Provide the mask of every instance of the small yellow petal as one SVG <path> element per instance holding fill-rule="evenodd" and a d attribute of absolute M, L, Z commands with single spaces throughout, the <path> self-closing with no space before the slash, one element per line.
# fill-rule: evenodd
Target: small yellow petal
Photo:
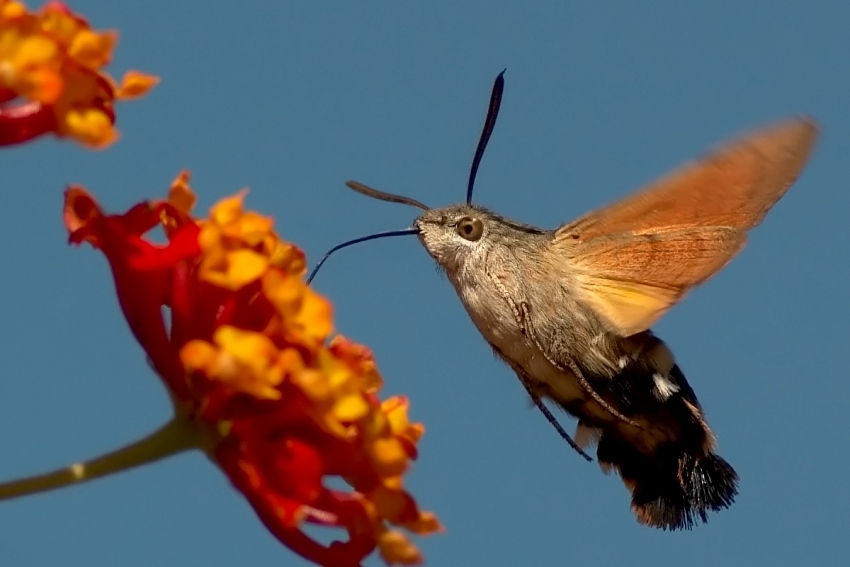
<path fill-rule="evenodd" d="M 242 205 L 246 191 L 244 189 L 235 195 L 221 200 L 214 205 L 210 212 L 210 220 L 215 223 L 221 225 L 227 225 L 237 220 L 242 213 Z"/>
<path fill-rule="evenodd" d="M 297 386 L 309 397 L 315 401 L 319 402 L 330 399 L 333 393 L 333 389 L 323 373 L 316 370 L 309 369 L 298 373 L 292 377 L 292 382 Z"/>
<path fill-rule="evenodd" d="M 323 343 L 333 330 L 332 313 L 331 303 L 314 292 L 310 288 L 306 288 L 300 311 L 297 318 L 298 322 L 302 327 L 306 335 L 318 342 Z"/>
<path fill-rule="evenodd" d="M 357 420 L 364 416 L 369 411 L 369 406 L 361 394 L 351 394 L 338 399 L 333 409 L 334 418 L 344 422 Z"/>
<path fill-rule="evenodd" d="M 10 20 L 24 16 L 27 12 L 25 5 L 19 2 L 13 1 L 7 2 L 0 2 L 0 20 Z"/>
<path fill-rule="evenodd" d="M 403 473 L 407 466 L 407 455 L 401 443 L 396 438 L 385 438 L 375 440 L 372 449 L 376 472 L 383 476 L 397 476 Z"/>
<path fill-rule="evenodd" d="M 275 307 L 282 315 L 287 316 L 289 311 L 297 308 L 297 305 L 307 288 L 306 284 L 298 278 L 276 270 L 271 270 L 263 276 L 263 292 L 275 306 Z"/>
<path fill-rule="evenodd" d="M 56 56 L 57 52 L 57 47 L 55 43 L 46 37 L 38 36 L 32 36 L 23 40 L 20 45 L 13 63 L 16 67 L 23 68 L 29 66 L 46 63 Z"/>
<path fill-rule="evenodd" d="M 415 443 L 421 438 L 425 431 L 424 425 L 420 423 L 415 423 L 408 426 L 402 434 L 410 439 Z"/>
<path fill-rule="evenodd" d="M 206 252 L 215 250 L 219 245 L 221 238 L 221 234 L 219 228 L 215 224 L 207 223 L 202 226 L 198 236 L 198 241 L 200 248 Z"/>
<path fill-rule="evenodd" d="M 230 281 L 237 287 L 250 283 L 261 277 L 268 268 L 269 262 L 267 258 L 257 253 L 250 250 L 242 249 L 227 254 L 228 268 L 227 274 Z"/>
<path fill-rule="evenodd" d="M 246 212 L 240 217 L 238 227 L 240 235 L 246 242 L 248 246 L 255 246 L 259 244 L 268 236 L 271 231 L 273 226 L 273 222 L 270 218 L 259 215 L 253 212 Z"/>
<path fill-rule="evenodd" d="M 146 94 L 157 85 L 160 81 L 159 77 L 154 76 L 131 70 L 126 72 L 116 93 L 116 98 L 123 100 L 138 98 Z"/>
<path fill-rule="evenodd" d="M 332 356 L 326 351 L 322 349 L 319 354 L 320 367 L 329 382 L 334 388 L 338 390 L 348 386 L 350 391 L 350 387 L 357 387 L 353 380 L 353 375 L 348 367 Z"/>
<path fill-rule="evenodd" d="M 445 530 L 444 526 L 440 523 L 435 514 L 431 512 L 420 512 L 419 517 L 417 520 L 410 522 L 404 522 L 404 527 L 414 533 L 421 535 L 426 535 L 438 532 L 444 532 Z"/>
<path fill-rule="evenodd" d="M 118 38 L 118 34 L 114 31 L 110 31 L 98 33 L 91 30 L 80 30 L 74 37 L 68 51 L 69 57 L 82 66 L 92 70 L 96 70 L 109 63 L 112 55 L 112 50 Z"/>
<path fill-rule="evenodd" d="M 177 209 L 186 214 L 190 213 L 196 202 L 196 196 L 189 185 L 190 175 L 188 171 L 184 170 L 178 174 L 172 183 L 168 193 L 168 202 Z"/>
<path fill-rule="evenodd" d="M 392 432 L 397 432 L 404 431 L 408 424 L 407 410 L 409 405 L 408 399 L 403 396 L 392 396 L 381 403 L 381 409 L 388 418 Z"/>
<path fill-rule="evenodd" d="M 272 341 L 266 336 L 256 332 L 246 331 L 230 326 L 222 326 L 217 329 L 213 338 L 216 343 L 241 362 L 258 370 L 267 366 L 270 356 L 276 356 L 277 349 Z"/>
<path fill-rule="evenodd" d="M 111 121 L 107 115 L 97 109 L 86 109 L 82 110 L 71 110 L 65 115 L 63 133 L 95 148 L 104 148 L 117 140 L 118 136 L 112 125 Z"/>
<path fill-rule="evenodd" d="M 192 340 L 185 344 L 180 351 L 180 359 L 184 366 L 192 370 L 199 370 L 209 368 L 214 364 L 217 353 L 216 349 L 210 343 L 200 340 Z"/>
<path fill-rule="evenodd" d="M 388 530 L 379 537 L 378 544 L 382 558 L 389 564 L 415 565 L 422 562 L 422 557 L 420 552 L 410 541 L 405 535 L 398 531 L 392 530 Z"/>

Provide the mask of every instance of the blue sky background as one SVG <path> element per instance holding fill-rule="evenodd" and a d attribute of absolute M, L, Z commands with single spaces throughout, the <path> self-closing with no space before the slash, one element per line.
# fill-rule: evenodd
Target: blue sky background
<path fill-rule="evenodd" d="M 624 486 L 575 455 L 532 408 L 512 372 L 496 360 L 415 238 L 388 240 L 349 250 L 329 262 L 316 286 L 334 301 L 338 330 L 374 349 L 390 393 L 410 395 L 413 417 L 428 427 L 409 485 L 423 506 L 438 513 L 449 532 L 419 541 L 430 565 L 844 565 L 850 550 L 848 337 L 850 170 L 850 4 L 842 1 L 659 2 L 493 1 L 228 2 L 75 0 L 72 5 L 100 28 L 115 27 L 122 33 L 112 72 L 135 68 L 158 74 L 163 81 L 147 98 L 118 108 L 122 141 L 101 154 L 50 140 L 0 152 L 5 215 L 0 226 L 5 274 L 0 295 L 0 479 L 44 471 L 102 453 L 147 433 L 167 419 L 170 405 L 120 316 L 105 260 L 92 250 L 69 248 L 61 221 L 62 190 L 68 182 L 83 183 L 112 211 L 163 193 L 180 168 L 190 168 L 204 210 L 217 199 L 249 185 L 249 207 L 274 215 L 283 236 L 303 246 L 312 261 L 340 240 L 409 224 L 416 211 L 363 198 L 342 186 L 350 178 L 438 205 L 461 200 L 494 75 L 507 67 L 502 113 L 478 177 L 476 201 L 517 219 L 549 228 L 627 193 L 742 130 L 790 115 L 810 112 L 824 127 L 819 147 L 802 178 L 752 235 L 750 245 L 727 269 L 666 316 L 654 329 L 673 347 L 719 436 L 721 453 L 742 475 L 738 503 L 691 533 L 664 533 L 636 525 Z M 273 566 L 302 564 L 264 530 L 245 501 L 200 454 L 192 454 L 79 487 L 0 504 L 0 566 Z"/>

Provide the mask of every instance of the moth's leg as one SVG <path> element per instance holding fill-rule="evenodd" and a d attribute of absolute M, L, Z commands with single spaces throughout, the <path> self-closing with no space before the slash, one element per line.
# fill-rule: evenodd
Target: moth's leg
<path fill-rule="evenodd" d="M 575 375 L 579 383 L 586 392 L 603 408 L 616 418 L 637 428 L 644 429 L 641 425 L 622 414 L 600 396 L 586 379 L 577 364 L 571 359 L 566 360 L 567 369 L 559 362 L 553 359 L 541 345 L 537 337 L 529 315 L 530 308 L 527 303 L 522 302 L 518 308 L 523 322 L 521 326 L 526 334 L 532 341 L 547 361 L 560 371 L 565 373 L 570 372 Z"/>
<path fill-rule="evenodd" d="M 497 355 L 509 365 L 515 373 L 526 390 L 532 401 L 558 433 L 575 451 L 589 462 L 593 460 L 572 438 L 561 425 L 545 404 L 542 399 L 534 390 L 532 386 L 533 381 L 521 367 L 509 359 L 497 348 L 492 346 Z"/>

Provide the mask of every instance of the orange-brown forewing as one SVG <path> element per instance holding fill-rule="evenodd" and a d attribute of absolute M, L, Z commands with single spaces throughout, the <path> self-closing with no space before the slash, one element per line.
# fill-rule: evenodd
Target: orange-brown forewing
<path fill-rule="evenodd" d="M 704 282 L 724 266 L 739 252 L 746 242 L 746 231 L 760 223 L 768 211 L 795 181 L 809 157 L 818 130 L 810 119 L 799 118 L 785 121 L 751 134 L 718 149 L 701 159 L 690 163 L 629 197 L 586 215 L 558 229 L 551 244 L 554 255 L 567 259 L 578 291 L 617 334 L 627 336 L 647 329 L 694 286 Z"/>

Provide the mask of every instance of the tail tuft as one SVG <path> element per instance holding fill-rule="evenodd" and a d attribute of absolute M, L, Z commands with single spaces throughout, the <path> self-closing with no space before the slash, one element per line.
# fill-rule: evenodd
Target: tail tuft
<path fill-rule="evenodd" d="M 721 456 L 711 453 L 695 461 L 690 455 L 683 458 L 683 478 L 690 504 L 704 519 L 706 510 L 717 511 L 727 508 L 732 504 L 737 493 L 738 474 Z"/>
<path fill-rule="evenodd" d="M 705 523 L 708 519 L 708 512 L 721 510 L 731 505 L 737 492 L 738 475 L 725 460 L 713 453 L 696 457 L 670 445 L 650 456 L 641 453 L 624 441 L 603 435 L 597 453 L 600 465 L 615 468 L 632 492 L 632 509 L 639 523 L 664 530 L 692 529 L 700 522 Z"/>

